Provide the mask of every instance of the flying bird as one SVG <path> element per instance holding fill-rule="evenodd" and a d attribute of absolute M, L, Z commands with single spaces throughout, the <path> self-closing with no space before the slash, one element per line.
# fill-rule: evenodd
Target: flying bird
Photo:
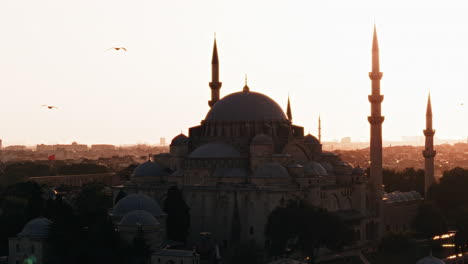
<path fill-rule="evenodd" d="M 51 105 L 41 105 L 48 108 L 49 109 L 55 109 L 53 108 L 57 109 L 58 107 Z"/>
<path fill-rule="evenodd" d="M 113 47 L 108 49 L 107 50 L 107 51 L 112 49 L 118 51 L 122 50 L 126 52 L 128 50 L 124 47 Z"/>

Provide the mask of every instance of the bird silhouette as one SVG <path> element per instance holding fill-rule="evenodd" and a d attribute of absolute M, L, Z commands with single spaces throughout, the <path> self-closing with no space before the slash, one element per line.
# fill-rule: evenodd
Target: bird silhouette
<path fill-rule="evenodd" d="M 112 49 L 118 51 L 122 50 L 126 52 L 128 50 L 124 47 L 113 47 L 108 49 L 107 50 L 107 51 Z"/>
<path fill-rule="evenodd" d="M 41 105 L 48 108 L 49 109 L 55 109 L 53 108 L 57 109 L 58 107 L 51 105 Z"/>

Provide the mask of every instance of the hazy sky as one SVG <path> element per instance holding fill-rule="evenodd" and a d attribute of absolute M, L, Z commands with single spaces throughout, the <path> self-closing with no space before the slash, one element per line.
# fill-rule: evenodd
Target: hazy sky
<path fill-rule="evenodd" d="M 285 108 L 288 92 L 291 96 L 294 123 L 317 135 L 317 117 L 322 116 L 323 140 L 331 140 L 350 135 L 355 140 L 368 140 L 370 104 L 367 99 L 371 85 L 368 75 L 371 59 L 372 25 L 377 22 L 383 78 L 381 86 L 384 97 L 382 112 L 385 117 L 383 139 L 399 139 L 403 136 L 423 134 L 427 93 L 431 90 L 436 136 L 442 138 L 466 138 L 468 134 L 468 10 L 463 1 L 429 1 L 401 0 L 381 1 L 241 0 L 232 1 L 214 0 L 157 1 L 153 0 L 82 0 L 78 1 L 56 0 L 2 0 L 0 4 L 0 136 L 6 144 L 67 143 L 71 142 L 124 144 L 135 143 L 158 143 L 161 135 L 169 140 L 182 131 L 186 134 L 189 127 L 198 125 L 208 112 L 210 66 L 214 31 L 217 35 L 223 96 L 242 89 L 246 72 L 251 90 L 267 94 Z M 105 51 L 112 46 L 127 46 L 128 52 Z M 59 109 L 47 110 L 42 104 L 57 105 Z"/>

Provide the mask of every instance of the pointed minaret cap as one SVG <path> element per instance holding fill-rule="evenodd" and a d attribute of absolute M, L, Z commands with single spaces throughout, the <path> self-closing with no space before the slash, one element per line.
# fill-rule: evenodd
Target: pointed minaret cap
<path fill-rule="evenodd" d="M 250 90 L 247 84 L 247 74 L 245 74 L 245 84 L 243 88 L 243 92 L 249 92 Z"/>
<path fill-rule="evenodd" d="M 292 123 L 292 113 L 290 103 L 290 98 L 288 94 L 287 110 L 287 116 L 290 122 L 291 121 Z"/>
<path fill-rule="evenodd" d="M 219 64 L 218 57 L 217 47 L 216 38 L 216 33 L 214 33 L 214 44 L 213 49 L 212 60 L 212 64 Z"/>
<path fill-rule="evenodd" d="M 374 51 L 378 51 L 379 50 L 378 41 L 376 27 L 375 23 L 374 25 L 373 40 L 372 50 Z"/>
<path fill-rule="evenodd" d="M 427 108 L 426 112 L 426 116 L 432 116 L 432 112 L 431 101 L 430 92 L 428 95 Z"/>

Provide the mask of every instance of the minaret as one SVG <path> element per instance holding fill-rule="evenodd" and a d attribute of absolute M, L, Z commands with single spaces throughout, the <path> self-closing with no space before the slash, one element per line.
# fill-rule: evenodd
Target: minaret
<path fill-rule="evenodd" d="M 319 114 L 318 123 L 318 139 L 321 144 L 321 119 Z"/>
<path fill-rule="evenodd" d="M 212 80 L 209 84 L 209 85 L 211 89 L 211 99 L 208 103 L 211 108 L 219 99 L 219 91 L 222 85 L 222 84 L 219 80 L 219 65 L 217 47 L 216 41 L 216 37 L 215 36 L 212 59 L 211 65 L 212 63 Z"/>
<path fill-rule="evenodd" d="M 287 112 L 287 116 L 290 122 L 291 121 L 292 123 L 292 113 L 290 103 L 290 99 L 288 94 Z"/>
<path fill-rule="evenodd" d="M 423 130 L 425 137 L 425 149 L 422 153 L 425 160 L 425 180 L 424 189 L 426 200 L 428 196 L 428 190 L 431 185 L 435 182 L 434 171 L 434 159 L 436 152 L 433 147 L 433 139 L 435 132 L 432 125 L 432 111 L 430 95 L 429 93 L 426 114 L 426 128 L 427 129 Z"/>
<path fill-rule="evenodd" d="M 369 183 L 371 188 L 369 200 L 370 204 L 370 209 L 380 216 L 380 206 L 383 193 L 382 184 L 382 124 L 384 120 L 384 116 L 381 115 L 381 104 L 384 98 L 384 96 L 380 94 L 380 81 L 383 74 L 380 70 L 379 61 L 379 51 L 376 28 L 374 24 L 373 42 L 372 47 L 372 72 L 369 72 L 369 76 L 372 82 L 372 91 L 368 98 L 371 105 L 371 114 L 368 118 L 370 125 L 370 172 Z"/>

